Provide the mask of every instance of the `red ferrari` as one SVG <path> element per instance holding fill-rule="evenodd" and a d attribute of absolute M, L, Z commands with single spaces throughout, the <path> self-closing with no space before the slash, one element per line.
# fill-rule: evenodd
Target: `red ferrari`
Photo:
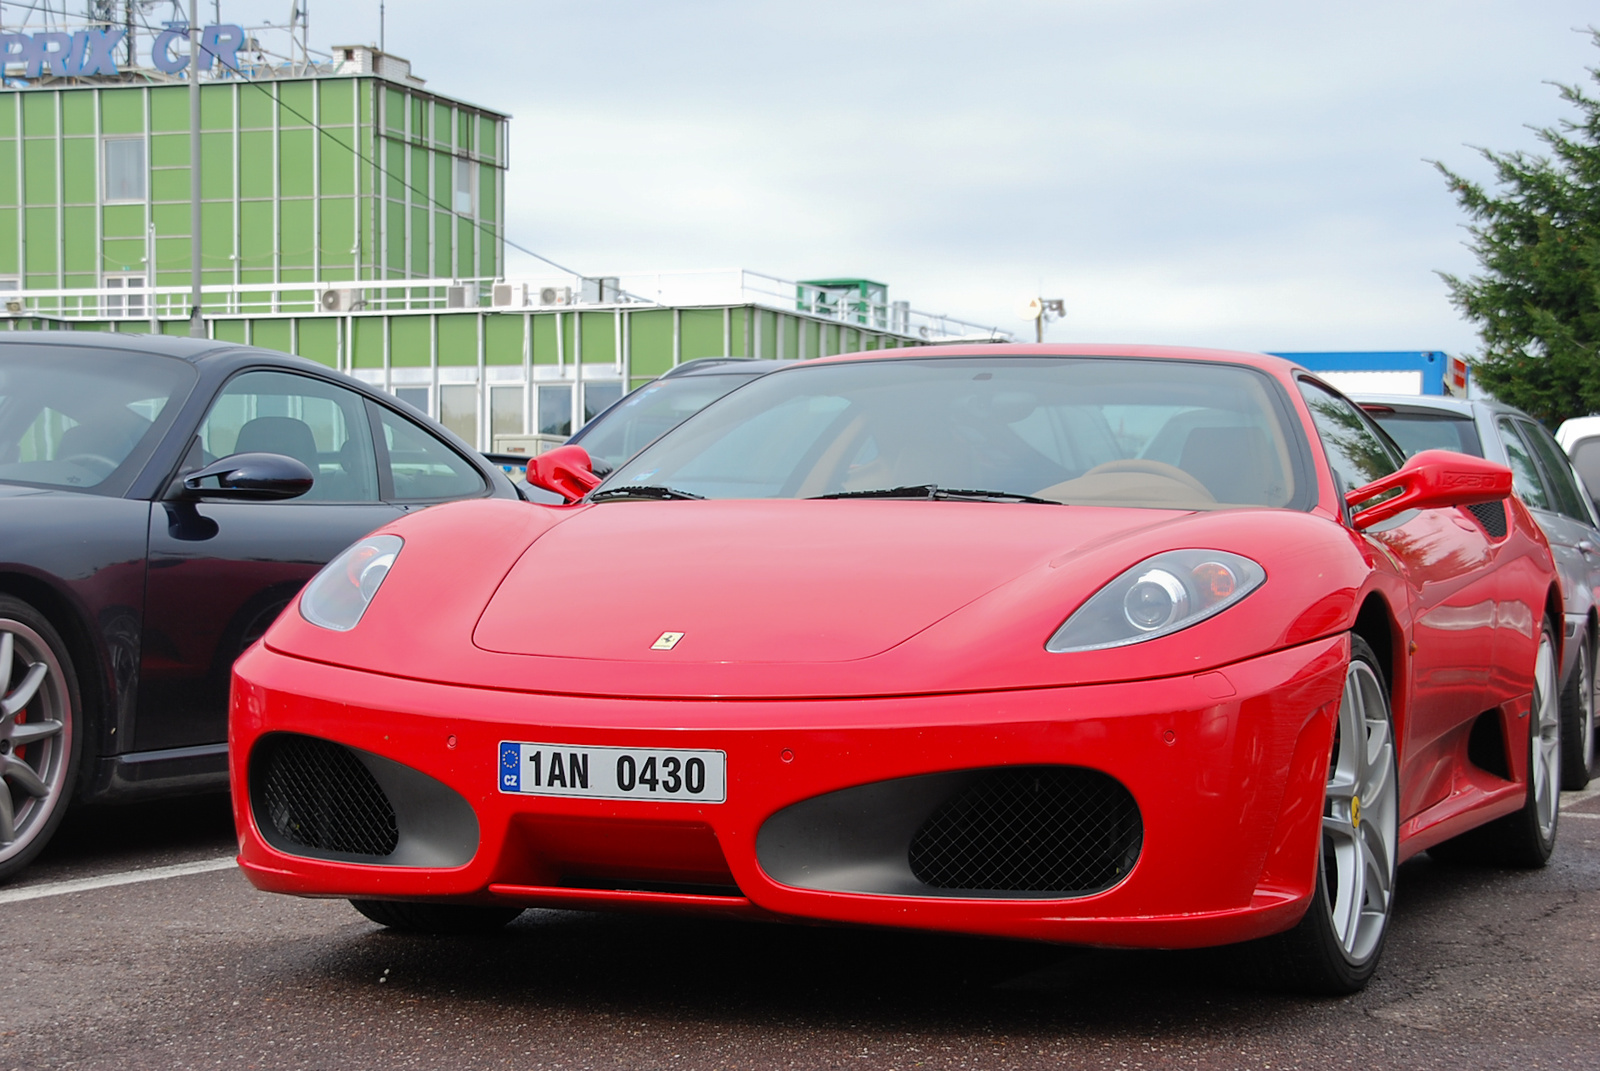
<path fill-rule="evenodd" d="M 905 927 L 1113 946 L 1192 947 L 1257 940 L 1303 989 L 1353 992 L 1373 974 L 1392 909 L 1396 864 L 1421 851 L 1541 866 L 1556 838 L 1562 601 L 1548 547 L 1498 464 L 1441 450 L 1404 457 L 1363 412 L 1301 368 L 1268 356 L 1191 349 L 1019 345 L 853 354 L 776 371 L 727 395 L 597 482 L 580 447 L 560 448 L 531 464 L 530 479 L 566 497 L 565 506 L 477 500 L 412 514 L 356 544 L 326 568 L 234 670 L 230 749 L 243 870 L 263 890 L 347 899 L 391 928 L 445 931 L 500 926 L 528 906 L 650 909 Z"/>

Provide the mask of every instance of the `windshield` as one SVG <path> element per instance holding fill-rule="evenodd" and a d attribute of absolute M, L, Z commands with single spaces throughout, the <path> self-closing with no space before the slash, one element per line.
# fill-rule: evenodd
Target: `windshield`
<path fill-rule="evenodd" d="M 6 346 L 0 353 L 0 480 L 81 490 L 98 488 L 120 470 L 132 469 L 146 460 L 197 376 L 191 366 L 182 360 L 145 354 L 73 348 Z"/>
<path fill-rule="evenodd" d="M 1296 456 L 1282 414 L 1281 391 L 1267 375 L 1244 367 L 1205 362 L 1115 358 L 981 357 L 909 358 L 812 365 L 771 373 L 691 418 L 626 464 L 597 490 L 622 498 L 629 486 L 662 488 L 704 498 L 809 498 L 897 490 L 905 497 L 933 497 L 930 488 L 1031 496 L 1061 503 L 1196 509 L 1241 505 L 1282 506 L 1296 503 Z"/>
<path fill-rule="evenodd" d="M 659 380 L 638 389 L 607 411 L 573 438 L 572 442 L 581 443 L 590 455 L 596 474 L 605 475 L 665 433 L 716 400 L 762 374 L 757 372 L 693 375 Z"/>

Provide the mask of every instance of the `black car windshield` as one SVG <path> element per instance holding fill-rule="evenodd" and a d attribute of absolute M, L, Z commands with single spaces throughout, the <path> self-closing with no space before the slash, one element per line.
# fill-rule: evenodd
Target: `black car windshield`
<path fill-rule="evenodd" d="M 52 346 L 35 348 L 9 345 L 0 350 L 0 481 L 85 490 L 98 488 L 121 469 L 144 463 L 198 376 L 184 360 L 141 353 Z"/>
<path fill-rule="evenodd" d="M 915 498 L 1018 503 L 1017 495 L 1064 503 L 1190 509 L 1243 505 L 1298 505 L 1297 489 L 1311 482 L 1296 471 L 1300 439 L 1285 422 L 1281 388 L 1262 372 L 1230 364 L 1134 358 L 953 356 L 824 363 L 777 371 L 708 407 L 621 467 L 600 489 L 654 486 L 705 498 Z"/>
<path fill-rule="evenodd" d="M 590 423 L 571 441 L 581 444 L 590 455 L 597 473 L 604 476 L 666 432 L 719 398 L 764 373 L 760 372 L 734 372 L 714 374 L 688 375 L 657 380 L 633 392 Z"/>

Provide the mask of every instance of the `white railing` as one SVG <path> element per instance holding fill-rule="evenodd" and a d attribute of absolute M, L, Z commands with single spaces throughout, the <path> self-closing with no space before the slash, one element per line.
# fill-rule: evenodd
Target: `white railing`
<path fill-rule="evenodd" d="M 697 272 L 649 272 L 590 277 L 562 274 L 502 278 L 325 280 L 316 282 L 219 284 L 201 287 L 202 311 L 205 316 L 279 316 L 386 314 L 470 309 L 525 312 L 588 308 L 687 307 L 756 305 L 926 341 L 1010 340 L 1010 333 L 999 328 L 912 309 L 907 302 L 874 302 L 853 289 L 804 284 L 741 269 Z M 119 287 L 111 288 L 27 289 L 0 292 L 0 318 L 34 317 L 69 320 L 187 320 L 193 291 L 187 286 Z"/>

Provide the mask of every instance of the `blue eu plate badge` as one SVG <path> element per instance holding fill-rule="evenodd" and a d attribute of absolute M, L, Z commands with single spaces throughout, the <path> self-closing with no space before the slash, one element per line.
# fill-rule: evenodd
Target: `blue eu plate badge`
<path fill-rule="evenodd" d="M 520 748 L 518 744 L 502 742 L 500 746 L 500 790 L 514 792 L 520 791 L 520 775 L 521 763 Z"/>

